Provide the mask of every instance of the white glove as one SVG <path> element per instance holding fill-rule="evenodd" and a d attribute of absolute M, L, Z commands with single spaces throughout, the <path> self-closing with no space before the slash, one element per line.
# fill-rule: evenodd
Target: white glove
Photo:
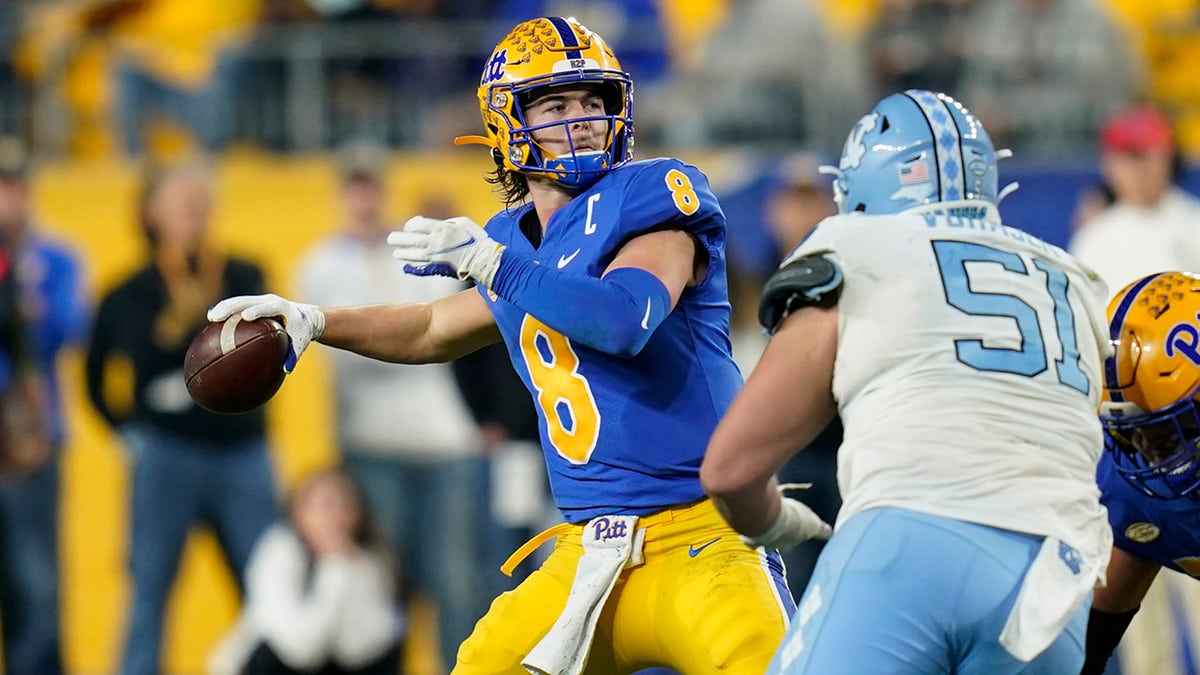
<path fill-rule="evenodd" d="M 317 306 L 292 302 L 273 294 L 250 296 L 237 296 L 220 301 L 208 311 L 207 317 L 210 322 L 221 322 L 235 314 L 240 314 L 243 320 L 250 321 L 265 317 L 281 317 L 289 338 L 289 353 L 282 370 L 288 373 L 292 372 L 300 356 L 309 344 L 320 337 L 325 327 L 325 315 Z"/>
<path fill-rule="evenodd" d="M 832 532 L 832 527 L 824 521 L 806 505 L 799 501 L 788 497 L 782 497 L 781 509 L 778 517 L 768 530 L 756 537 L 740 536 L 741 540 L 751 548 L 763 547 L 769 550 L 776 549 L 788 549 L 811 539 L 827 540 Z"/>
<path fill-rule="evenodd" d="M 404 263 L 404 271 L 421 276 L 437 275 L 455 277 L 460 280 L 473 279 L 490 289 L 505 247 L 489 237 L 481 227 L 467 217 L 456 217 L 444 221 L 417 215 L 407 221 L 402 229 L 389 234 L 387 243 L 394 247 L 393 256 Z"/>

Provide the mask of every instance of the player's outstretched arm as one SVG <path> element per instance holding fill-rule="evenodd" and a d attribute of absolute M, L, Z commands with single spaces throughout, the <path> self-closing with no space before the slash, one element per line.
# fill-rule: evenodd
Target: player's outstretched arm
<path fill-rule="evenodd" d="M 491 240 L 483 229 L 465 217 L 435 220 L 419 216 L 409 220 L 403 229 L 390 234 L 387 242 L 394 247 L 393 254 L 412 274 L 449 276 L 476 281 L 574 341 L 606 353 L 622 356 L 635 356 L 673 307 L 685 287 L 696 277 L 697 244 L 688 233 L 671 229 L 641 235 L 626 243 L 601 278 L 564 273 L 550 266 L 542 265 Z"/>
<path fill-rule="evenodd" d="M 1161 566 L 1157 563 L 1114 547 L 1107 571 L 1107 584 L 1095 590 L 1087 630 L 1085 663 L 1080 675 L 1100 675 L 1146 595 Z"/>
<path fill-rule="evenodd" d="M 292 347 L 286 368 L 290 372 L 308 345 L 315 341 L 385 361 L 401 363 L 431 363 L 453 359 L 499 340 L 499 333 L 487 305 L 475 291 L 469 290 L 429 303 L 365 305 L 352 307 L 324 308 L 292 302 L 276 295 L 240 296 L 223 300 L 208 312 L 209 321 L 222 321 L 239 312 L 246 321 L 267 316 L 282 317 Z"/>
<path fill-rule="evenodd" d="M 416 364 L 449 361 L 499 341 L 501 336 L 486 301 L 472 288 L 428 303 L 392 304 L 327 309 L 326 329 L 319 342 L 388 362 Z"/>
<path fill-rule="evenodd" d="M 714 432 L 701 467 L 701 481 L 720 512 L 737 531 L 753 539 L 780 528 L 791 529 L 790 543 L 812 530 L 810 521 L 791 504 L 786 505 L 776 490 L 774 475 L 790 456 L 813 441 L 835 416 L 836 405 L 832 395 L 832 380 L 837 341 L 837 308 L 804 307 L 792 313 L 779 327 L 758 364 Z"/>

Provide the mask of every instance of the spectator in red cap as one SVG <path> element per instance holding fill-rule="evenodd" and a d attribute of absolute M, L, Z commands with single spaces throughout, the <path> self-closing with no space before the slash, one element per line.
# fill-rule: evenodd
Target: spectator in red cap
<path fill-rule="evenodd" d="M 1103 127 L 1100 139 L 1100 167 L 1102 178 L 1110 189 L 1114 202 L 1080 227 L 1071 240 L 1069 250 L 1103 277 L 1113 291 L 1140 277 L 1165 269 L 1200 270 L 1200 200 L 1177 186 L 1178 160 L 1171 123 L 1161 111 L 1149 104 L 1138 104 L 1115 114 Z"/>

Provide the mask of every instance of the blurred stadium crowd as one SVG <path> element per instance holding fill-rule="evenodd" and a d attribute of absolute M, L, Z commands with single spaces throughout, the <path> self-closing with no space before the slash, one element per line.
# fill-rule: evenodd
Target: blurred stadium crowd
<path fill-rule="evenodd" d="M 1010 204 L 1050 242 L 1065 245 L 1100 181 L 1096 157 L 1105 120 L 1134 102 L 1150 103 L 1167 114 L 1186 185 L 1196 182 L 1186 162 L 1200 154 L 1200 6 L 1196 0 L 254 0 L 0 0 L 0 136 L 16 138 L 28 151 L 30 201 L 40 230 L 69 245 L 80 258 L 87 307 L 145 261 L 143 167 L 203 155 L 211 172 L 213 242 L 261 265 L 267 290 L 292 293 L 305 252 L 353 218 L 378 216 L 393 224 L 419 212 L 485 219 L 499 204 L 478 178 L 490 166 L 480 152 L 453 149 L 452 137 L 478 131 L 478 71 L 490 47 L 517 21 L 540 15 L 574 16 L 607 38 L 636 82 L 635 111 L 639 157 L 668 153 L 696 162 L 709 174 L 729 216 L 737 360 L 749 369 L 762 345 L 753 312 L 762 278 L 799 237 L 833 208 L 816 163 L 835 156 L 848 128 L 869 103 L 890 92 L 914 86 L 945 91 L 967 104 L 1017 160 L 1002 165 L 1002 184 L 1017 174 L 1027 183 Z M 132 593 L 126 567 L 131 479 L 118 437 L 86 403 L 82 339 L 64 353 L 60 372 L 66 432 L 61 458 L 59 522 L 62 652 L 67 672 L 105 673 L 117 671 Z M 203 672 L 210 653 L 237 618 L 239 590 L 217 554 L 224 542 L 202 531 L 192 536 L 165 619 L 163 667 L 170 672 Z M 277 491 L 283 493 L 340 458 L 330 359 L 310 358 L 268 407 L 266 424 Z M 540 527 L 546 519 L 541 503 L 525 504 L 514 480 L 542 489 L 543 477 L 480 410 L 513 402 L 470 400 L 491 383 L 493 364 L 479 364 L 458 378 L 477 425 L 473 441 L 507 462 L 488 466 L 510 492 L 479 513 L 483 528 Z M 436 648 L 436 601 L 419 596 L 408 624 L 407 673 L 442 673 Z M 479 565 L 494 570 L 517 537 L 480 551 Z M 355 192 L 359 180 L 378 186 L 379 194 Z M 366 142 L 384 156 L 355 154 Z"/>
<path fill-rule="evenodd" d="M 1200 92 L 1192 74 L 1200 55 L 1194 3 L 1184 0 L 1145 3 L 1132 0 L 699 0 L 638 0 L 582 2 L 543 0 L 230 0 L 225 2 L 176 0 L 10 0 L 0 5 L 0 131 L 30 133 L 40 151 L 60 156 L 106 156 L 145 150 L 144 133 L 163 133 L 159 121 L 190 129 L 208 149 L 244 146 L 276 151 L 319 151 L 354 136 L 369 135 L 395 148 L 439 148 L 474 120 L 469 97 L 487 46 L 515 19 L 549 13 L 575 16 L 611 39 L 641 88 L 655 90 L 639 108 L 639 141 L 659 147 L 802 144 L 825 153 L 837 149 L 846 115 L 884 93 L 918 84 L 955 92 L 975 106 L 1001 145 L 1011 145 L 1021 156 L 1087 152 L 1104 117 L 1130 98 L 1146 96 L 1162 103 L 1178 123 L 1185 148 L 1195 150 L 1200 142 Z"/>

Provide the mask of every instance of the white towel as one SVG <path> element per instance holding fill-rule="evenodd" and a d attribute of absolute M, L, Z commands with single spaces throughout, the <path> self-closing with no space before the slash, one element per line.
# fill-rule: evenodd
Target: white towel
<path fill-rule="evenodd" d="M 582 535 L 583 552 L 564 609 L 550 630 L 522 661 L 522 666 L 535 675 L 579 675 L 586 664 L 598 619 L 608 596 L 621 572 L 630 561 L 640 561 L 644 530 L 637 531 L 637 516 L 602 516 L 589 521 Z"/>
<path fill-rule="evenodd" d="M 1000 636 L 1000 642 L 1011 655 L 1024 662 L 1029 662 L 1045 650 L 1061 633 L 1093 587 L 1100 571 L 1099 566 L 1103 561 L 1088 561 L 1075 549 L 1054 537 L 1046 537 L 1036 557 L 1026 572 L 1020 591 Z"/>

